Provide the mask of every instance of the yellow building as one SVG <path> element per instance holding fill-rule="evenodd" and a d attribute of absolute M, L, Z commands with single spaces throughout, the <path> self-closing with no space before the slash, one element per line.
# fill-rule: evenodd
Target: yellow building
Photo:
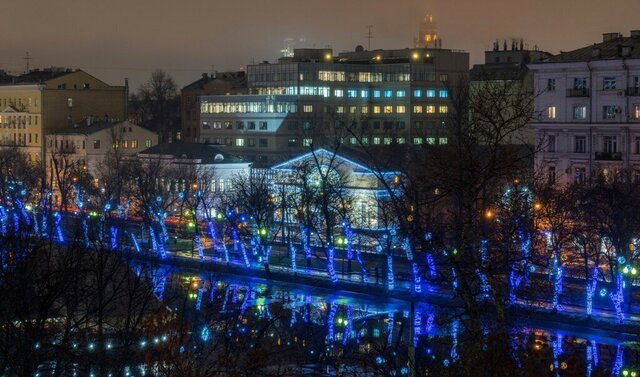
<path fill-rule="evenodd" d="M 15 145 L 25 152 L 32 161 L 41 161 L 44 151 L 44 141 L 46 134 L 84 122 L 88 119 L 115 121 L 125 120 L 126 88 L 122 86 L 112 86 L 80 70 L 51 68 L 43 70 L 35 70 L 23 75 L 4 79 L 5 83 L 0 83 L 0 145 Z"/>

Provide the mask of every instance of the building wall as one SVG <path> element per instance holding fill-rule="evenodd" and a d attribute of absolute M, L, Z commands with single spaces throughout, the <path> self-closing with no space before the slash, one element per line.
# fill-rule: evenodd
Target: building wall
<path fill-rule="evenodd" d="M 533 125 L 542 150 L 536 158 L 536 168 L 546 179 L 553 180 L 554 170 L 558 183 L 565 184 L 583 181 L 598 174 L 608 174 L 621 169 L 640 170 L 640 59 L 613 59 L 586 62 L 532 64 L 536 92 L 540 93 L 536 101 L 537 120 Z M 608 78 L 616 80 L 614 86 Z"/>
<path fill-rule="evenodd" d="M 43 142 L 42 133 L 42 94 L 40 85 L 9 85 L 11 86 L 0 85 L 0 142 L 4 145 L 19 145 L 22 149 L 32 161 L 37 161 L 41 160 Z M 16 108 L 18 112 L 14 112 L 10 107 Z"/>

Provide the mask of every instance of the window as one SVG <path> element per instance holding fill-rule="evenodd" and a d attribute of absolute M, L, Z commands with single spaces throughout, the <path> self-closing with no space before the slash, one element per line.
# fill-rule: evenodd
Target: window
<path fill-rule="evenodd" d="M 295 138 L 291 138 L 289 139 L 288 140 L 288 147 L 293 147 L 297 146 L 297 139 Z"/>
<path fill-rule="evenodd" d="M 617 153 L 617 137 L 615 136 L 603 136 L 603 151 L 606 153 Z"/>
<path fill-rule="evenodd" d="M 369 138 L 367 137 L 362 137 L 361 140 L 361 144 L 364 145 L 368 145 L 369 143 Z"/>
<path fill-rule="evenodd" d="M 439 81 L 442 82 L 447 82 L 448 80 L 448 75 L 446 74 L 440 74 L 439 77 Z"/>
<path fill-rule="evenodd" d="M 574 82 L 573 87 L 575 90 L 586 90 L 587 88 L 587 79 L 582 77 L 578 77 L 580 78 L 574 78 Z"/>
<path fill-rule="evenodd" d="M 368 106 L 362 106 L 361 109 L 361 113 L 363 114 L 367 114 L 368 112 Z"/>
<path fill-rule="evenodd" d="M 336 109 L 336 113 L 344 113 L 344 106 L 337 106 Z"/>
<path fill-rule="evenodd" d="M 308 113 L 313 112 L 313 106 L 311 105 L 303 105 L 303 112 Z"/>
<path fill-rule="evenodd" d="M 349 106 L 349 113 L 351 114 L 355 114 L 357 111 L 357 107 L 355 106 Z"/>
<path fill-rule="evenodd" d="M 415 89 L 413 92 L 413 96 L 417 98 L 423 97 L 422 96 L 422 90 L 418 89 Z"/>
<path fill-rule="evenodd" d="M 573 119 L 576 120 L 585 120 L 586 118 L 586 106 L 584 105 L 580 105 L 578 106 L 574 106 L 573 111 Z"/>
<path fill-rule="evenodd" d="M 256 123 L 253 121 L 249 121 L 248 124 L 247 128 L 250 130 L 255 130 L 256 126 Z"/>
<path fill-rule="evenodd" d="M 311 147 L 313 142 L 314 141 L 310 138 L 304 138 L 302 141 L 303 146 L 306 147 Z"/>
<path fill-rule="evenodd" d="M 640 136 L 636 136 L 635 139 L 635 154 L 640 154 Z"/>
<path fill-rule="evenodd" d="M 604 106 L 603 107 L 603 120 L 611 120 L 616 119 L 617 107 L 613 105 L 606 105 Z"/>
<path fill-rule="evenodd" d="M 637 120 L 640 119 L 640 104 L 634 104 L 633 107 L 632 114 L 633 118 Z"/>
<path fill-rule="evenodd" d="M 259 141 L 259 147 L 268 147 L 268 139 L 264 138 L 260 138 Z"/>
<path fill-rule="evenodd" d="M 100 140 L 94 140 L 93 143 L 93 148 L 96 149 L 100 149 L 101 145 L 100 147 Z"/>
<path fill-rule="evenodd" d="M 375 145 L 379 145 L 381 141 L 381 138 L 379 137 L 373 137 L 373 144 Z"/>
<path fill-rule="evenodd" d="M 546 114 L 548 119 L 555 119 L 556 117 L 556 107 L 554 106 L 549 106 L 548 108 L 547 106 Z"/>
<path fill-rule="evenodd" d="M 443 89 L 439 91 L 439 97 L 442 98 L 447 98 L 448 96 L 448 90 L 444 89 Z"/>
<path fill-rule="evenodd" d="M 347 91 L 347 97 L 350 98 L 357 98 L 358 96 L 358 91 L 352 89 Z"/>
<path fill-rule="evenodd" d="M 577 153 L 585 153 L 586 151 L 586 137 L 584 136 L 575 136 L 574 143 L 574 152 Z"/>
<path fill-rule="evenodd" d="M 398 144 L 405 144 L 406 142 L 406 138 L 399 137 L 399 139 L 398 137 L 396 141 L 397 143 Z"/>
<path fill-rule="evenodd" d="M 446 114 L 444 113 L 448 113 L 448 106 L 444 105 L 443 106 L 439 106 L 439 113 Z"/>
<path fill-rule="evenodd" d="M 549 166 L 547 170 L 547 183 L 550 184 L 554 184 L 556 180 L 556 171 L 555 166 Z"/>
<path fill-rule="evenodd" d="M 216 129 L 221 129 L 222 127 L 222 122 L 218 121 L 214 121 L 213 124 L 213 128 Z"/>
<path fill-rule="evenodd" d="M 612 90 L 616 89 L 616 78 L 614 77 L 604 77 L 603 80 L 603 90 Z"/>
<path fill-rule="evenodd" d="M 245 140 L 242 138 L 237 138 L 235 141 L 236 148 L 237 147 L 243 147 L 245 144 Z"/>
<path fill-rule="evenodd" d="M 260 121 L 259 125 L 259 129 L 262 130 L 267 130 L 268 128 L 268 123 L 265 121 Z"/>
<path fill-rule="evenodd" d="M 434 98 L 435 96 L 435 90 L 431 89 L 427 90 L 426 91 L 426 97 L 429 98 Z"/>
<path fill-rule="evenodd" d="M 255 138 L 249 138 L 248 137 L 247 142 L 248 147 L 255 147 L 256 143 L 255 142 Z"/>
<path fill-rule="evenodd" d="M 202 124 L 202 128 L 205 129 L 210 129 L 211 127 L 207 121 L 203 121 Z"/>
<path fill-rule="evenodd" d="M 431 105 L 427 105 L 426 108 L 426 113 L 435 113 L 435 106 Z"/>
<path fill-rule="evenodd" d="M 369 96 L 369 90 L 361 90 L 361 98 L 368 98 Z"/>
<path fill-rule="evenodd" d="M 236 122 L 236 128 L 239 130 L 243 130 L 244 128 L 244 123 L 243 121 L 240 121 Z"/>
<path fill-rule="evenodd" d="M 555 152 L 556 150 L 556 139 L 555 135 L 549 135 L 547 138 L 547 151 L 550 152 Z"/>
<path fill-rule="evenodd" d="M 399 98 L 407 97 L 406 96 L 406 91 L 404 90 L 399 90 L 396 92 L 396 96 Z"/>
<path fill-rule="evenodd" d="M 384 113 L 387 114 L 391 114 L 393 111 L 393 106 L 384 106 Z"/>
<path fill-rule="evenodd" d="M 67 101 L 68 107 L 71 108 L 73 107 L 73 100 L 72 98 L 68 98 Z"/>
<path fill-rule="evenodd" d="M 446 145 L 448 143 L 448 139 L 445 137 L 441 137 L 440 139 L 439 137 L 438 144 L 441 145 Z"/>
<path fill-rule="evenodd" d="M 377 105 L 373 106 L 373 113 L 375 114 L 379 114 L 381 110 L 381 107 Z"/>
<path fill-rule="evenodd" d="M 556 80 L 551 78 L 547 80 L 547 91 L 555 91 L 556 87 Z"/>
<path fill-rule="evenodd" d="M 640 76 L 635 76 L 634 79 L 634 86 L 632 86 L 636 89 L 640 89 Z"/>
<path fill-rule="evenodd" d="M 581 184 L 585 182 L 586 178 L 586 169 L 583 167 L 579 167 L 575 168 L 575 181 L 573 181 L 577 184 Z"/>
<path fill-rule="evenodd" d="M 355 145 L 357 142 L 357 138 L 355 137 L 350 137 L 349 142 L 351 145 Z"/>
<path fill-rule="evenodd" d="M 413 140 L 413 144 L 415 145 L 419 145 L 423 144 L 423 139 L 419 137 L 414 137 Z"/>
<path fill-rule="evenodd" d="M 233 125 L 231 121 L 225 121 L 224 124 L 224 128 L 228 130 L 231 130 L 233 127 Z"/>
<path fill-rule="evenodd" d="M 131 148 L 134 149 L 138 148 L 138 141 L 137 139 L 133 139 L 132 141 L 131 139 Z M 84 140 L 83 142 L 83 150 L 84 148 Z"/>
<path fill-rule="evenodd" d="M 385 90 L 384 93 L 384 97 L 387 98 L 392 98 L 393 94 L 393 91 L 391 90 Z"/>
<path fill-rule="evenodd" d="M 340 89 L 336 89 L 335 91 L 334 89 L 334 96 L 337 97 L 344 97 L 344 90 Z"/>
<path fill-rule="evenodd" d="M 233 144 L 233 139 L 231 138 L 225 138 L 225 145 L 230 146 Z"/>
<path fill-rule="evenodd" d="M 406 109 L 405 106 L 404 106 L 401 105 L 396 107 L 396 113 L 403 114 L 401 113 L 405 113 Z"/>
<path fill-rule="evenodd" d="M 152 140 L 150 139 L 146 139 L 145 142 L 145 146 L 146 148 L 150 148 L 152 145 Z"/>
<path fill-rule="evenodd" d="M 311 122 L 309 121 L 303 121 L 303 128 L 304 130 L 308 130 L 311 129 Z"/>
<path fill-rule="evenodd" d="M 392 142 L 392 138 L 388 137 L 385 137 L 383 140 L 384 145 L 391 145 Z"/>
<path fill-rule="evenodd" d="M 427 144 L 431 145 L 435 145 L 435 138 L 433 137 L 428 137 L 427 139 L 426 137 Z"/>
<path fill-rule="evenodd" d="M 413 112 L 416 113 L 423 113 L 423 107 L 419 105 L 415 105 L 414 107 L 413 105 Z"/>
<path fill-rule="evenodd" d="M 373 90 L 373 97 L 376 98 L 380 98 L 381 96 L 381 91 L 379 90 Z"/>

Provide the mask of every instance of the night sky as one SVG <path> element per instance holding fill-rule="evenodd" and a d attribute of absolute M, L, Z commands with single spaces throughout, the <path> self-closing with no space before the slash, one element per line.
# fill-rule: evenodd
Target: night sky
<path fill-rule="evenodd" d="M 244 0 L 63 0 L 47 1 L 4 1 L 3 8 L 0 68 L 15 73 L 25 70 L 25 51 L 32 55 L 31 67 L 63 66 L 83 69 L 112 84 L 122 84 L 124 77 L 129 77 L 134 91 L 154 68 L 164 68 L 182 86 L 198 78 L 202 72 L 234 70 L 251 63 L 266 60 L 272 61 L 278 57 L 285 38 L 305 39 L 296 47 L 333 47 L 334 51 L 352 50 L 358 44 L 366 45 L 367 24 L 373 25 L 372 48 L 399 48 L 410 47 L 424 13 L 428 10 L 434 13 L 444 47 L 469 51 L 472 63 L 482 63 L 484 50 L 497 38 L 524 38 L 526 44 L 554 53 L 578 48 L 601 40 L 603 32 L 621 32 L 627 36 L 630 29 L 640 29 L 638 0 L 483 0 Z"/>

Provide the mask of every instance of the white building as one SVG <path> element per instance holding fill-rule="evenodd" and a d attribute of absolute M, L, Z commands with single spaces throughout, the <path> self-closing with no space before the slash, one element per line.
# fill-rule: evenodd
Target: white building
<path fill-rule="evenodd" d="M 629 169 L 640 172 L 640 31 L 636 30 L 628 38 L 616 33 L 603 34 L 603 42 L 571 51 L 561 53 L 545 61 L 528 65 L 534 73 L 537 121 L 532 123 L 542 150 L 536 157 L 536 169 L 550 182 L 564 184 L 581 183 L 590 178 L 601 174 L 605 176 L 623 169 Z"/>
<path fill-rule="evenodd" d="M 133 155 L 158 143 L 158 134 L 127 121 L 118 123 L 106 123 L 102 122 L 92 123 L 88 121 L 74 127 L 60 130 L 46 136 L 47 173 L 52 169 L 52 158 L 63 153 L 68 160 L 78 161 L 79 165 L 84 166 L 93 177 L 97 177 L 100 168 L 104 163 L 108 155 L 116 149 L 123 155 Z"/>

